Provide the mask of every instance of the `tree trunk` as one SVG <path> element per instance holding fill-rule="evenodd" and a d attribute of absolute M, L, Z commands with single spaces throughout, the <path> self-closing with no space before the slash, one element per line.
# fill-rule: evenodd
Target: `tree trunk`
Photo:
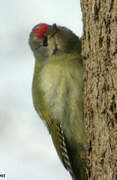
<path fill-rule="evenodd" d="M 88 180 L 117 180 L 117 0 L 81 0 L 81 5 L 83 16 L 83 21 L 84 25 L 82 43 L 82 52 L 84 63 L 84 67 L 85 71 L 84 76 L 84 113 L 86 129 L 87 139 L 88 139 L 87 166 Z"/>

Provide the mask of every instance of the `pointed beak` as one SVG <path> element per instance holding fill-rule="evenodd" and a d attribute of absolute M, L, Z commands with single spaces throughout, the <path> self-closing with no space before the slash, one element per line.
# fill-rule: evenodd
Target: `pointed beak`
<path fill-rule="evenodd" d="M 56 23 L 55 23 L 52 25 L 53 29 L 57 29 Z"/>
<path fill-rule="evenodd" d="M 50 38 L 54 36 L 58 30 L 57 26 L 55 25 L 57 24 L 53 24 L 51 27 L 49 34 L 49 38 Z"/>

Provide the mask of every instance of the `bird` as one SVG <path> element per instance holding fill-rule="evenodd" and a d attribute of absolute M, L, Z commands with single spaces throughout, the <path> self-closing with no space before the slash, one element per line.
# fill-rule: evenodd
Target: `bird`
<path fill-rule="evenodd" d="M 45 23 L 40 23 L 35 26 L 32 30 L 29 37 L 29 44 L 32 51 L 34 55 L 35 61 L 34 73 L 32 87 L 32 94 L 34 107 L 36 111 L 46 126 L 52 138 L 52 140 L 58 155 L 65 168 L 68 170 L 73 180 L 86 180 L 86 172 L 85 168 L 86 160 L 86 137 L 83 116 L 83 65 L 81 53 L 81 41 L 79 37 L 69 29 L 65 27 L 54 24 L 50 25 Z"/>

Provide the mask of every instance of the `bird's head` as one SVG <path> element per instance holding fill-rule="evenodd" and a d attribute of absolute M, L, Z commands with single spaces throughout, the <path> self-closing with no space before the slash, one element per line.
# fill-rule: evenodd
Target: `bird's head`
<path fill-rule="evenodd" d="M 41 57 L 47 58 L 48 56 L 52 56 L 57 54 L 58 53 L 70 53 L 75 50 L 76 51 L 80 52 L 81 51 L 81 47 L 79 38 L 71 31 L 65 27 L 57 26 L 56 24 L 50 25 L 42 23 L 37 25 L 33 28 L 33 29 L 30 35 L 29 42 L 30 45 L 33 52 L 36 57 L 36 58 Z"/>

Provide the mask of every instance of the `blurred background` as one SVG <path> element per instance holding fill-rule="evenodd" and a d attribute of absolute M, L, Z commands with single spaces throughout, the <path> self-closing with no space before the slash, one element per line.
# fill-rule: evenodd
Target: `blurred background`
<path fill-rule="evenodd" d="M 51 138 L 45 126 L 36 113 L 33 107 L 31 92 L 32 81 L 34 65 L 34 58 L 28 44 L 28 40 L 29 34 L 33 26 L 42 22 L 50 24 L 57 23 L 55 24 L 66 26 L 79 36 L 82 36 L 82 21 L 80 5 L 80 0 L 18 0 L 20 1 L 12 0 L 11 1 L 5 0 L 0 0 L 0 174 L 5 174 L 5 178 L 0 177 L 0 179 L 11 180 L 59 180 L 70 180 L 71 178 L 68 172 L 65 170 L 60 161 L 53 146 Z"/>

